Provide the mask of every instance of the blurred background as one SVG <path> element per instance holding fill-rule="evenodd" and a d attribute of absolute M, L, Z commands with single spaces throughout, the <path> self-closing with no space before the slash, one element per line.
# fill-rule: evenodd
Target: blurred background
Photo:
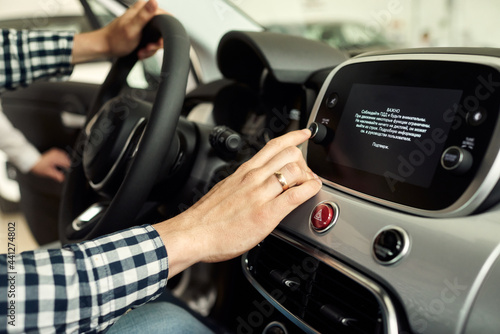
<path fill-rule="evenodd" d="M 312 38 L 321 39 L 330 44 L 347 50 L 351 53 L 358 53 L 369 49 L 393 47 L 456 46 L 500 47 L 498 19 L 500 15 L 500 2 L 496 0 L 352 0 L 348 1 L 332 0 L 232 0 L 233 4 L 241 8 L 258 22 L 272 30 L 303 35 Z"/>

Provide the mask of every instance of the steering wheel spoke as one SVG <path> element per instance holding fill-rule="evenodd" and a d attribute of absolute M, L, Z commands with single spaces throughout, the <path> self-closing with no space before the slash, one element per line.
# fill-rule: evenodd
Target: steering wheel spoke
<path fill-rule="evenodd" d="M 68 227 L 71 226 L 72 230 L 70 230 L 71 235 L 72 234 L 87 230 L 88 230 L 101 218 L 105 211 L 108 205 L 107 203 L 95 203 L 90 206 L 77 217 L 73 220 L 71 225 L 68 225 Z"/>

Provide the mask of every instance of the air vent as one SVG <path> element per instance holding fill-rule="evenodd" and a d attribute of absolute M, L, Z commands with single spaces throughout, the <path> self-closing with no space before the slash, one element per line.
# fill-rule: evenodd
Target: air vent
<path fill-rule="evenodd" d="M 247 269 L 253 283 L 257 283 L 261 291 L 275 297 L 276 301 L 289 313 L 295 318 L 295 322 L 302 326 L 307 326 L 321 333 L 384 333 L 386 328 L 382 307 L 373 293 L 368 289 L 343 273 L 320 261 L 316 258 L 288 243 L 273 236 L 270 236 L 247 254 Z"/>

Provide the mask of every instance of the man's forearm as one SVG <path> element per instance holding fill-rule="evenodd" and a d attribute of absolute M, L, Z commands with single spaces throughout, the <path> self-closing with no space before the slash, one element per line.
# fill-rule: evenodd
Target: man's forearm
<path fill-rule="evenodd" d="M 82 33 L 74 35 L 74 45 L 73 47 L 71 63 L 75 64 L 87 62 L 111 56 L 110 52 L 109 47 L 106 41 L 105 34 L 102 30 L 93 31 L 86 33 Z"/>

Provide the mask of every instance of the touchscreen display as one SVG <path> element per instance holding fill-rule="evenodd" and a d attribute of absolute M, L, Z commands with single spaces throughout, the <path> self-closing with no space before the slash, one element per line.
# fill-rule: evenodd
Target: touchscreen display
<path fill-rule="evenodd" d="M 460 100 L 464 91 L 451 89 L 362 84 L 353 84 L 348 97 L 327 158 L 331 162 L 385 177 L 391 189 L 398 182 L 404 182 L 425 188 L 430 186 L 434 172 L 439 162 L 448 133 L 452 124 L 453 115 L 449 114 Z"/>

